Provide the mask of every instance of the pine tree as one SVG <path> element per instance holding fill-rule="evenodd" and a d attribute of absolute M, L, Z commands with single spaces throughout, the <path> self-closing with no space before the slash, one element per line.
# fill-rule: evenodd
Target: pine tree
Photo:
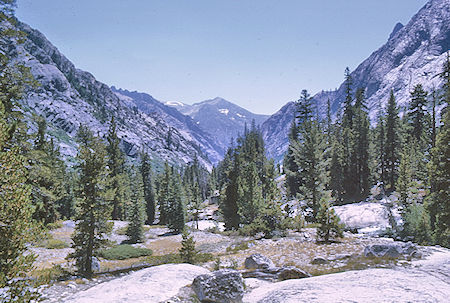
<path fill-rule="evenodd" d="M 301 132 L 302 142 L 294 145 L 294 154 L 296 162 L 300 169 L 299 172 L 299 176 L 301 181 L 300 192 L 300 197 L 305 200 L 307 205 L 312 211 L 311 216 L 309 216 L 309 220 L 315 222 L 319 209 L 321 199 L 327 183 L 326 164 L 324 155 L 325 149 L 325 138 L 316 121 L 307 121 L 302 126 Z"/>
<path fill-rule="evenodd" d="M 185 210 L 182 193 L 181 180 L 180 175 L 172 169 L 169 183 L 167 217 L 167 225 L 170 230 L 176 233 L 182 232 L 185 226 Z"/>
<path fill-rule="evenodd" d="M 284 172 L 286 175 L 286 181 L 288 193 L 290 197 L 295 197 L 299 190 L 300 185 L 300 181 L 298 177 L 298 172 L 299 168 L 294 159 L 293 153 L 294 153 L 293 147 L 295 143 L 298 139 L 298 128 L 294 118 L 291 125 L 290 130 L 288 137 L 289 139 L 289 144 L 288 149 L 284 158 L 283 167 Z"/>
<path fill-rule="evenodd" d="M 256 219 L 261 210 L 263 206 L 263 195 L 259 177 L 258 174 L 256 164 L 252 162 L 243 165 L 246 165 L 242 170 L 242 174 L 238 178 L 237 182 L 238 186 L 237 195 L 238 195 L 237 199 L 238 213 L 240 217 L 240 222 L 244 224 L 249 224 Z"/>
<path fill-rule="evenodd" d="M 358 192 L 357 160 L 357 156 L 356 147 L 354 143 L 356 135 L 355 133 L 354 126 L 355 110 L 353 104 L 352 87 L 353 81 L 348 68 L 345 69 L 345 81 L 346 95 L 344 103 L 344 111 L 342 119 L 341 140 L 340 144 L 342 144 L 342 171 L 343 177 L 342 186 L 343 184 L 344 197 L 348 199 L 354 199 Z"/>
<path fill-rule="evenodd" d="M 383 114 L 381 108 L 378 113 L 377 121 L 377 125 L 375 129 L 376 133 L 376 144 L 375 142 L 376 150 L 376 154 L 375 159 L 377 166 L 378 177 L 381 182 L 384 191 L 386 187 L 387 180 L 386 175 L 386 164 L 385 133 L 385 118 Z"/>
<path fill-rule="evenodd" d="M 28 152 L 28 157 L 30 165 L 30 172 L 28 182 L 32 187 L 32 200 L 35 208 L 33 216 L 37 221 L 41 221 L 45 224 L 54 222 L 59 218 L 58 205 L 64 197 L 66 188 L 64 186 L 65 165 L 60 158 L 59 151 L 54 144 L 53 140 L 47 141 L 45 137 L 46 133 L 46 120 L 42 117 L 37 118 L 38 129 L 35 135 L 34 148 Z"/>
<path fill-rule="evenodd" d="M 410 189 L 412 185 L 413 179 L 413 173 L 411 165 L 412 160 L 411 159 L 411 146 L 405 146 L 402 153 L 399 168 L 399 176 L 396 185 L 396 189 L 400 196 L 399 199 L 400 205 L 405 209 L 407 208 L 409 203 Z"/>
<path fill-rule="evenodd" d="M 330 145 L 332 141 L 332 123 L 331 110 L 331 106 L 330 99 L 327 99 L 327 103 L 326 122 L 326 129 L 327 141 L 327 145 Z"/>
<path fill-rule="evenodd" d="M 317 222 L 319 223 L 319 227 L 317 229 L 317 240 L 327 243 L 329 242 L 331 238 L 339 238 L 343 237 L 343 227 L 341 223 L 339 218 L 331 207 L 329 203 L 324 199 L 322 199 L 319 210 L 317 218 Z"/>
<path fill-rule="evenodd" d="M 218 168 L 222 171 L 224 180 L 220 203 L 220 209 L 225 222 L 225 227 L 227 230 L 240 228 L 241 225 L 247 225 L 260 216 L 265 204 L 278 196 L 278 190 L 274 182 L 275 175 L 273 162 L 267 160 L 265 156 L 264 143 L 261 132 L 252 122 L 251 130 L 246 129 L 245 134 L 237 139 L 237 146 L 231 146 L 228 150 L 223 161 L 219 164 Z"/>
<path fill-rule="evenodd" d="M 185 190 L 186 198 L 188 204 L 188 208 L 189 212 L 193 218 L 193 220 L 196 224 L 197 229 L 198 227 L 199 215 L 202 208 L 202 201 L 206 197 L 208 182 L 207 184 L 208 179 L 206 175 L 204 177 L 197 158 L 194 158 L 194 160 L 186 169 L 183 176 L 183 185 Z M 203 187 L 203 190 L 200 188 Z"/>
<path fill-rule="evenodd" d="M 163 225 L 167 224 L 168 220 L 169 205 L 171 180 L 172 176 L 171 175 L 172 170 L 166 161 L 164 165 L 164 172 L 160 177 L 158 195 L 159 213 L 159 225 Z"/>
<path fill-rule="evenodd" d="M 145 206 L 147 218 L 146 223 L 150 225 L 154 223 L 155 217 L 155 197 L 152 179 L 152 169 L 149 154 L 143 151 L 141 153 L 141 160 L 140 171 L 142 180 L 144 197 L 145 201 Z"/>
<path fill-rule="evenodd" d="M 224 159 L 220 162 L 218 168 L 220 177 L 219 183 L 219 187 L 221 187 L 221 191 L 219 205 L 220 209 L 224 222 L 226 230 L 239 229 L 239 219 L 237 203 L 237 177 L 238 175 L 237 168 L 235 165 L 235 148 L 232 143 L 225 155 Z"/>
<path fill-rule="evenodd" d="M 336 124 L 334 128 L 334 132 L 332 138 L 331 146 L 330 173 L 330 182 L 329 187 L 332 193 L 332 195 L 335 199 L 337 204 L 341 204 L 343 202 L 344 192 L 343 164 L 344 160 L 344 150 L 343 146 L 341 142 L 341 129 L 340 124 Z"/>
<path fill-rule="evenodd" d="M 411 92 L 411 102 L 410 102 L 407 115 L 410 128 L 410 136 L 414 138 L 419 145 L 422 146 L 424 138 L 425 114 L 427 103 L 427 94 L 424 90 L 421 84 L 417 84 L 414 88 L 413 92 Z"/>
<path fill-rule="evenodd" d="M 370 125 L 367 112 L 367 108 L 365 104 L 365 100 L 364 89 L 359 88 L 356 93 L 356 99 L 354 109 L 354 133 L 355 133 L 353 145 L 355 164 L 356 182 L 357 192 L 360 197 L 366 196 L 369 190 L 369 180 L 370 176 L 369 163 L 369 137 Z"/>
<path fill-rule="evenodd" d="M 398 109 L 396 103 L 395 97 L 392 90 L 391 90 L 387 108 L 386 127 L 386 136 L 384 146 L 384 150 L 383 166 L 385 169 L 385 175 L 386 179 L 389 183 L 390 190 L 394 190 L 397 176 L 397 169 L 399 158 L 399 148 L 401 144 L 399 136 L 399 124 Z"/>
<path fill-rule="evenodd" d="M 78 205 L 79 211 L 76 217 L 77 221 L 74 234 L 72 235 L 73 247 L 76 250 L 68 256 L 75 259 L 79 274 L 87 277 L 91 277 L 93 272 L 92 267 L 92 259 L 96 251 L 105 244 L 104 234 L 109 231 L 107 223 L 111 209 L 108 200 L 108 193 L 105 181 L 108 178 L 106 166 L 106 150 L 104 144 L 98 137 L 94 137 L 92 133 L 85 126 L 81 126 L 78 133 L 79 147 L 79 151 L 77 157 L 80 176 L 79 182 Z"/>
<path fill-rule="evenodd" d="M 108 164 L 110 183 L 110 189 L 112 192 L 112 220 L 119 220 L 124 218 L 124 202 L 126 195 L 126 182 L 127 184 L 126 175 L 124 169 L 125 158 L 123 152 L 119 149 L 120 141 L 117 135 L 117 125 L 113 116 L 110 123 L 110 127 L 108 131 L 107 138 L 108 143 L 106 148 L 108 160 L 107 166 Z"/>
<path fill-rule="evenodd" d="M 128 235 L 128 242 L 132 244 L 139 243 L 143 241 L 144 235 L 143 225 L 144 221 L 144 202 L 143 185 L 142 178 L 139 172 L 132 167 L 132 176 L 131 181 L 132 181 L 131 204 L 131 211 L 129 219 L 129 223 L 126 232 L 127 237 Z"/>
<path fill-rule="evenodd" d="M 40 295 L 29 287 L 29 281 L 25 279 L 34 266 L 35 254 L 27 252 L 28 243 L 33 239 L 33 232 L 37 230 L 32 219 L 31 188 L 26 182 L 27 176 L 25 149 L 26 142 L 24 124 L 22 120 L 22 112 L 17 103 L 24 95 L 27 84 L 33 83 L 28 68 L 13 63 L 12 56 L 8 53 L 0 52 L 0 235 L 0 286 L 3 290 L 0 296 L 0 302 L 28 302 L 39 299 Z M 7 0 L 0 0 L 0 23 L 9 23 L 14 25 L 14 14 L 15 1 Z M 6 30 L 7 27 L 1 27 L 0 32 L 1 40 L 8 39 L 13 39 L 19 35 L 13 28 Z"/>
<path fill-rule="evenodd" d="M 450 157 L 450 148 L 449 144 L 450 140 L 450 112 L 446 111 L 443 118 L 443 124 L 437 136 L 436 145 L 431 151 L 432 156 L 429 165 L 429 177 L 431 188 L 431 193 L 427 199 L 426 206 L 430 215 L 430 221 L 434 240 L 441 245 L 446 247 L 450 247 L 450 163 L 448 160 Z"/>
<path fill-rule="evenodd" d="M 197 253 L 195 247 L 195 242 L 192 235 L 189 233 L 187 229 L 184 229 L 182 235 L 181 247 L 179 251 L 180 257 L 183 263 L 195 264 L 195 257 Z"/>
<path fill-rule="evenodd" d="M 297 112 L 296 114 L 297 124 L 299 128 L 306 122 L 311 120 L 313 116 L 313 112 L 311 104 L 312 99 L 309 94 L 307 90 L 303 89 L 301 93 L 300 99 L 298 100 L 296 104 Z"/>
<path fill-rule="evenodd" d="M 353 102 L 352 94 L 352 90 L 353 80 L 351 76 L 348 66 L 345 70 L 345 94 L 344 109 L 344 113 L 343 120 L 346 121 L 346 125 L 343 126 L 351 128 L 353 127 L 353 117 L 354 115 L 352 102 Z"/>

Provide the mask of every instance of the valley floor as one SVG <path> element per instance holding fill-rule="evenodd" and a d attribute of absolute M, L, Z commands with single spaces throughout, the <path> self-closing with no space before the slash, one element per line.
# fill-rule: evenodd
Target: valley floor
<path fill-rule="evenodd" d="M 420 260 L 390 260 L 374 261 L 363 256 L 364 249 L 367 245 L 393 243 L 392 239 L 371 237 L 363 234 L 346 233 L 344 238 L 339 242 L 326 245 L 315 243 L 315 228 L 306 228 L 299 232 L 290 232 L 284 237 L 273 239 L 257 239 L 227 234 L 204 231 L 193 231 L 196 247 L 201 253 L 210 253 L 221 260 L 221 267 L 243 269 L 244 259 L 255 253 L 263 254 L 273 260 L 276 267 L 294 266 L 313 274 L 312 278 L 299 279 L 280 282 L 270 282 L 253 278 L 245 278 L 246 288 L 244 302 L 445 302 L 445 298 L 450 295 L 450 250 L 436 247 L 420 247 L 419 251 L 425 258 Z M 193 302 L 193 291 L 188 286 L 195 277 L 214 269 L 218 265 L 211 261 L 198 266 L 183 264 L 168 264 L 156 266 L 127 273 L 98 275 L 94 280 L 76 279 L 53 283 L 41 287 L 41 291 L 48 302 Z M 138 245 L 153 249 L 155 257 L 177 253 L 181 243 L 181 235 L 170 235 L 166 227 L 150 226 L 146 228 L 146 242 Z M 37 268 L 47 268 L 53 264 L 64 264 L 64 259 L 71 248 L 49 249 L 41 248 L 33 248 L 39 255 Z M 106 271 L 136 266 L 145 262 L 145 257 L 112 261 L 100 259 L 100 271 Z M 54 238 L 64 241 L 69 241 L 74 222 L 65 221 L 62 227 L 51 232 Z M 121 232 L 127 223 L 115 220 L 113 233 L 109 237 L 112 242 L 119 243 L 126 238 Z M 319 258 L 324 260 L 323 264 L 316 264 L 313 260 Z"/>

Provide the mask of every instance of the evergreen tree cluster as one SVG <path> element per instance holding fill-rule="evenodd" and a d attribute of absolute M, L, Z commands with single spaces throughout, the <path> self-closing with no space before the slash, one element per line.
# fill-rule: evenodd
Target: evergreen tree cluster
<path fill-rule="evenodd" d="M 260 131 L 253 122 L 249 131 L 246 127 L 244 134 L 236 140 L 236 146 L 232 145 L 228 150 L 224 159 L 217 168 L 219 172 L 219 179 L 218 183 L 222 184 L 221 189 L 220 209 L 224 219 L 226 230 L 237 229 L 243 227 L 247 227 L 250 233 L 261 232 L 270 237 L 270 234 L 281 227 L 282 219 L 279 203 L 279 191 L 275 182 L 276 173 L 273 161 L 266 159 L 264 144 Z"/>
<path fill-rule="evenodd" d="M 307 214 L 306 219 L 312 222 L 324 222 L 324 205 L 350 203 L 363 200 L 368 196 L 373 185 L 377 183 L 385 194 L 396 193 L 402 213 L 404 224 L 397 229 L 401 236 L 423 243 L 437 243 L 449 247 L 449 207 L 448 126 L 447 105 L 441 111 L 442 123 L 438 122 L 437 107 L 442 104 L 448 104 L 450 83 L 449 76 L 450 61 L 448 57 L 440 74 L 444 81 L 443 91 L 426 92 L 421 84 L 416 85 L 410 95 L 411 100 L 402 117 L 392 90 L 385 109 L 379 109 L 376 127 L 370 126 L 363 88 L 358 88 L 353 95 L 353 83 L 349 69 L 345 70 L 345 81 L 346 95 L 343 107 L 337 114 L 334 123 L 331 119 L 329 101 L 327 119 L 323 121 L 314 116 L 315 109 L 307 92 L 303 91 L 296 107 L 296 115 L 291 127 L 289 138 L 289 147 L 284 160 L 284 169 L 288 194 L 302 202 Z"/>

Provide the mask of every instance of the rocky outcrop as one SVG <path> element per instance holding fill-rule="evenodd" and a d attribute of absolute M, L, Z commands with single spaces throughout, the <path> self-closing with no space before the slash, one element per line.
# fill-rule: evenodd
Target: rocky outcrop
<path fill-rule="evenodd" d="M 310 274 L 298 268 L 289 266 L 290 267 L 277 267 L 263 268 L 250 270 L 242 271 L 242 276 L 245 278 L 253 278 L 273 282 L 286 280 L 293 279 L 300 279 L 310 277 L 312 276 Z"/>
<path fill-rule="evenodd" d="M 190 284 L 195 277 L 209 272 L 208 270 L 201 267 L 188 264 L 167 264 L 137 271 L 105 283 L 99 284 L 89 289 L 75 294 L 67 298 L 62 299 L 58 302 L 77 303 L 88 303 L 95 302 L 99 303 L 148 302 L 159 302 L 167 300 L 176 295 L 181 288 Z"/>
<path fill-rule="evenodd" d="M 220 303 L 240 303 L 244 294 L 244 283 L 242 275 L 237 270 L 223 269 L 209 274 L 201 275 L 195 278 L 192 284 L 192 287 L 198 298 L 201 302 Z"/>
<path fill-rule="evenodd" d="M 244 264 L 246 269 L 266 269 L 274 267 L 272 260 L 260 254 L 252 254 L 252 255 L 246 258 L 245 260 L 245 264 Z"/>
<path fill-rule="evenodd" d="M 392 228 L 391 223 L 399 223 L 401 217 L 397 208 L 392 209 L 390 208 L 391 202 L 386 199 L 378 201 L 354 203 L 338 206 L 334 206 L 333 208 L 343 224 L 344 224 L 347 230 L 356 231 L 367 234 L 374 235 L 380 234 L 386 231 L 387 229 Z M 390 222 L 392 218 L 394 222 Z"/>
<path fill-rule="evenodd" d="M 377 257 L 392 258 L 409 257 L 418 256 L 418 251 L 416 246 L 409 242 L 407 243 L 402 243 L 382 244 L 378 244 L 372 245 L 365 247 L 364 252 L 364 257 Z"/>
<path fill-rule="evenodd" d="M 315 257 L 311 262 L 311 264 L 317 265 L 321 265 L 329 263 L 329 260 L 323 257 L 319 256 Z"/>
<path fill-rule="evenodd" d="M 424 260 L 413 261 L 411 267 L 398 267 L 390 269 L 369 269 L 357 271 L 351 271 L 302 279 L 292 280 L 274 283 L 266 283 L 252 290 L 244 296 L 243 301 L 247 303 L 291 303 L 306 302 L 310 303 L 321 302 L 447 302 L 450 291 L 450 285 L 448 281 L 448 274 L 450 270 L 450 250 L 441 248 L 433 248 L 433 254 Z"/>

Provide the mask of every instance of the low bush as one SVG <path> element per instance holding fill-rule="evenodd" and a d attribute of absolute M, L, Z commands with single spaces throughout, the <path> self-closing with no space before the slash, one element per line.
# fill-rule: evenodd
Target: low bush
<path fill-rule="evenodd" d="M 234 244 L 226 248 L 226 252 L 231 253 L 237 253 L 239 251 L 249 249 L 249 242 L 245 241 L 247 242 L 241 242 L 237 244 Z"/>
<path fill-rule="evenodd" d="M 67 243 L 63 241 L 58 239 L 52 239 L 54 238 L 47 240 L 44 245 L 46 249 L 61 249 L 70 247 L 71 246 Z"/>
<path fill-rule="evenodd" d="M 172 264 L 183 263 L 183 261 L 179 253 L 172 253 L 174 254 L 169 254 L 158 256 L 150 256 L 145 258 L 144 261 L 149 264 L 153 266 L 161 265 L 166 264 Z M 194 258 L 194 264 L 205 263 L 214 260 L 214 255 L 213 255 L 209 253 L 197 253 L 195 257 Z"/>
<path fill-rule="evenodd" d="M 60 265 L 54 265 L 50 268 L 46 268 L 37 270 L 32 273 L 32 276 L 36 278 L 36 282 L 39 284 L 48 284 L 53 281 L 62 280 L 63 280 L 70 276 L 72 274 L 65 269 Z"/>
<path fill-rule="evenodd" d="M 62 221 L 58 221 L 56 222 L 47 224 L 46 226 L 48 230 L 54 230 L 60 228 L 64 227 L 63 226 L 63 225 Z"/>
<path fill-rule="evenodd" d="M 145 256 L 149 256 L 152 254 L 152 250 L 146 248 L 134 247 L 130 245 L 124 244 L 126 245 L 120 245 L 107 249 L 101 250 L 98 255 L 103 258 L 109 260 L 122 260 L 131 258 L 135 258 Z"/>

